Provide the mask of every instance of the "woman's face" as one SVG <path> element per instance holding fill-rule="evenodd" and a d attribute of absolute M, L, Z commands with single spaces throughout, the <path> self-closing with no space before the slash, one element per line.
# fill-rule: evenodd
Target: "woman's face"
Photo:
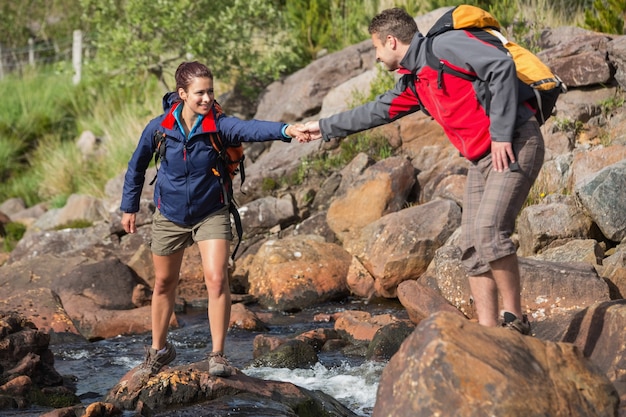
<path fill-rule="evenodd" d="M 186 90 L 179 88 L 178 94 L 184 102 L 187 108 L 197 114 L 202 115 L 207 115 L 212 106 L 214 101 L 214 96 L 213 81 L 208 78 L 194 78 Z"/>

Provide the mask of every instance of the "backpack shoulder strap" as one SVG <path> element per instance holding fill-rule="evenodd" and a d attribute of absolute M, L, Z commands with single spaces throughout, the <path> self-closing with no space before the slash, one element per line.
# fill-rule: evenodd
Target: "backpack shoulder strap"
<path fill-rule="evenodd" d="M 154 177 L 148 185 L 153 185 L 156 180 L 158 174 L 159 166 L 159 161 L 165 160 L 165 153 L 166 145 L 165 141 L 167 136 L 165 132 L 162 132 L 156 129 L 152 137 L 155 151 L 154 154 L 154 162 L 157 172 Z"/>
<path fill-rule="evenodd" d="M 222 161 L 222 172 L 219 176 L 225 201 L 229 211 L 233 218 L 237 234 L 238 240 L 236 245 L 231 255 L 231 259 L 234 260 L 243 237 L 243 228 L 241 219 L 233 194 L 232 178 L 227 166 L 226 165 L 229 161 L 227 153 L 227 149 L 224 145 L 221 137 L 217 132 L 209 133 L 211 144 L 218 154 L 218 158 Z M 242 183 L 244 177 L 243 168 L 242 170 Z M 243 157 L 241 161 L 243 163 Z"/>

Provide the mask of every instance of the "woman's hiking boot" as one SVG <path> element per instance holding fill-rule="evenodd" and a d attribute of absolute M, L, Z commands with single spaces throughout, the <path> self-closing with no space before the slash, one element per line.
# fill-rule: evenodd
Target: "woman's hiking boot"
<path fill-rule="evenodd" d="M 166 342 L 165 348 L 159 351 L 151 347 L 146 350 L 146 357 L 142 365 L 140 366 L 142 369 L 146 369 L 150 371 L 150 375 L 155 375 L 166 365 L 172 362 L 176 357 L 176 352 L 174 347 L 170 342 Z"/>
<path fill-rule="evenodd" d="M 212 352 L 208 355 L 209 369 L 209 374 L 213 376 L 222 377 L 227 377 L 231 376 L 234 372 L 233 368 L 228 361 L 224 356 L 222 352 Z"/>

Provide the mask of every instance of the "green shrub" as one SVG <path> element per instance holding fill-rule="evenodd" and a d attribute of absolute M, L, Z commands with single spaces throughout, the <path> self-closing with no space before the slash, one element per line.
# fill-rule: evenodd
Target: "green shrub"
<path fill-rule="evenodd" d="M 624 17 L 624 12 L 626 9 L 626 0 L 593 0 L 593 7 L 586 10 L 585 13 L 585 24 L 589 29 L 605 33 L 616 34 L 625 34 Z"/>
<path fill-rule="evenodd" d="M 5 252 L 11 252 L 14 248 L 17 243 L 21 240 L 25 233 L 27 229 L 25 225 L 21 223 L 15 222 L 10 222 L 4 226 L 6 234 L 3 241 L 3 248 Z"/>
<path fill-rule="evenodd" d="M 262 183 L 262 191 L 267 193 L 274 190 L 278 187 L 278 183 L 274 179 L 269 177 L 264 177 Z"/>

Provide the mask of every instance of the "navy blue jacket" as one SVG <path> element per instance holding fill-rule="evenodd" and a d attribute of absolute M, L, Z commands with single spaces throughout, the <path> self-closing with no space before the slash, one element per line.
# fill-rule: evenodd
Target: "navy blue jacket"
<path fill-rule="evenodd" d="M 258 142 L 276 140 L 291 142 L 282 133 L 285 123 L 254 120 L 245 121 L 237 118 L 224 115 L 215 104 L 211 110 L 199 123 L 187 139 L 176 118 L 183 106 L 176 93 L 168 93 L 164 98 L 165 113 L 151 120 L 144 129 L 136 149 L 128 164 L 120 209 L 127 213 L 135 213 L 139 211 L 140 198 L 145 178 L 145 173 L 153 157 L 155 150 L 154 136 L 157 131 L 165 134 L 165 154 L 160 163 L 154 193 L 154 202 L 162 214 L 172 222 L 182 225 L 193 225 L 225 206 L 225 200 L 221 183 L 214 172 L 219 172 L 218 155 L 211 145 L 209 134 L 218 132 L 224 143 Z"/>

